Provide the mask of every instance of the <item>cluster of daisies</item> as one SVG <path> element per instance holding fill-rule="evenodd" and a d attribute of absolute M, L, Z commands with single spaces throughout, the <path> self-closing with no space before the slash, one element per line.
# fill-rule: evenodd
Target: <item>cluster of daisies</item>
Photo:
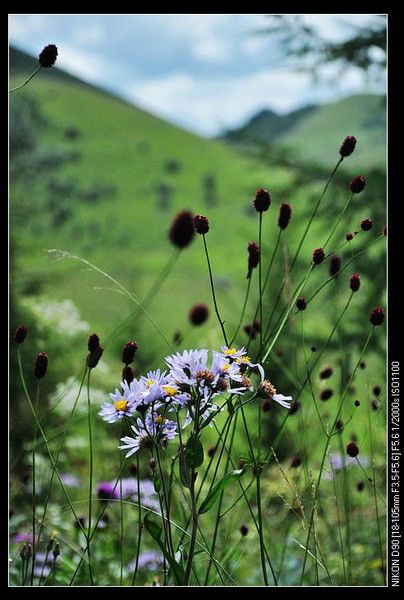
<path fill-rule="evenodd" d="M 106 422 L 113 423 L 123 418 L 129 418 L 134 436 L 126 436 L 120 439 L 123 443 L 119 448 L 126 451 L 127 458 L 143 447 L 151 449 L 155 445 L 164 446 L 178 435 L 178 427 L 180 420 L 180 411 L 184 411 L 185 417 L 182 424 L 182 429 L 193 422 L 198 429 L 212 422 L 214 416 L 224 409 L 224 405 L 218 406 L 219 397 L 224 395 L 243 394 L 254 389 L 250 378 L 246 375 L 247 369 L 257 369 L 261 380 L 259 392 L 289 409 L 292 398 L 277 394 L 275 388 L 264 379 L 264 370 L 260 364 L 253 364 L 243 348 L 239 349 L 222 346 L 220 351 L 196 350 L 185 351 L 164 358 L 169 370 L 162 372 L 158 370 L 148 372 L 146 376 L 121 383 L 121 392 L 118 388 L 111 396 L 111 401 L 103 404 L 99 414 Z M 175 416 L 177 420 L 171 420 L 168 416 Z"/>

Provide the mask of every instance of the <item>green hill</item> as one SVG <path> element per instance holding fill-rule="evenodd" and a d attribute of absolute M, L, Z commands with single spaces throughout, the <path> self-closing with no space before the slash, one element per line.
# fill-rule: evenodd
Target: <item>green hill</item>
<path fill-rule="evenodd" d="M 341 131 L 346 135 L 355 135 L 360 141 L 352 159 L 352 166 L 363 167 L 361 166 L 385 168 L 386 128 L 386 113 L 384 97 L 375 95 L 357 95 L 332 103 L 306 107 L 282 116 L 269 110 L 260 112 L 243 127 L 225 134 L 225 139 L 241 143 L 266 142 L 288 151 L 299 160 L 329 164 L 334 155 L 334 149 L 341 139 Z"/>
<path fill-rule="evenodd" d="M 41 71 L 25 88 L 11 95 L 11 109 L 30 98 L 46 120 L 46 125 L 35 132 L 33 143 L 40 143 L 39 160 L 42 176 L 32 170 L 32 178 L 18 179 L 18 164 L 14 165 L 17 174 L 11 177 L 12 294 L 21 300 L 42 296 L 60 301 L 71 299 L 80 311 L 82 319 L 104 339 L 133 309 L 125 297 L 111 290 L 111 283 L 74 261 L 51 261 L 44 253 L 45 248 L 59 248 L 84 257 L 115 277 L 142 300 L 173 251 L 167 233 L 175 213 L 184 208 L 208 215 L 212 226 L 208 238 L 220 306 L 229 329 L 234 328 L 241 310 L 246 282 L 247 242 L 257 238 L 257 221 L 250 202 L 257 187 L 268 187 L 272 192 L 273 204 L 264 222 L 264 253 L 269 256 L 278 232 L 276 220 L 280 203 L 292 201 L 294 211 L 293 220 L 285 238 L 283 252 L 294 247 L 325 178 L 324 172 L 306 174 L 243 155 L 223 142 L 200 138 L 56 69 Z M 206 344 L 211 347 L 221 341 L 214 316 L 201 238 L 182 252 L 174 270 L 149 308 L 153 318 L 170 339 L 177 329 L 186 333 L 186 345 Z M 112 339 L 117 345 L 134 336 L 146 352 L 160 358 L 168 349 L 145 317 L 133 320 Z M 11 85 L 17 85 L 36 66 L 36 61 L 10 49 Z M 211 308 L 211 318 L 204 327 L 190 331 L 186 315 L 194 302 L 207 302 Z M 332 217 L 346 196 L 345 188 L 350 166 L 344 163 L 341 171 L 342 191 L 334 191 L 335 206 L 329 208 L 327 218 Z M 320 221 L 304 246 L 302 256 L 306 264 L 312 248 L 324 234 Z M 341 139 L 348 131 L 342 126 L 343 135 L 329 141 L 330 167 L 335 164 Z M 58 169 L 57 159 L 63 152 L 72 157 Z M 282 272 L 284 259 L 280 260 L 274 278 Z M 82 333 L 82 348 L 87 336 Z"/>

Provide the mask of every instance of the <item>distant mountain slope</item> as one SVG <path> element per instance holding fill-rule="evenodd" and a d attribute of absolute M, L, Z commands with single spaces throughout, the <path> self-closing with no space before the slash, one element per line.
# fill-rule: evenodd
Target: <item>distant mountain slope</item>
<path fill-rule="evenodd" d="M 299 160 L 312 161 L 328 165 L 335 155 L 333 149 L 340 141 L 342 132 L 346 135 L 355 135 L 358 139 L 358 145 L 353 160 L 357 166 L 385 167 L 386 127 L 385 97 L 376 95 L 355 95 L 336 102 L 322 105 L 307 107 L 284 116 L 278 115 L 272 111 L 263 111 L 254 117 L 243 127 L 225 134 L 224 138 L 229 141 L 250 143 L 254 141 L 270 143 L 289 151 Z"/>
<path fill-rule="evenodd" d="M 307 106 L 291 112 L 285 115 L 281 115 L 270 109 L 264 110 L 258 113 L 254 116 L 243 126 L 237 129 L 231 130 L 224 134 L 225 139 L 234 141 L 243 140 L 257 140 L 274 143 L 281 137 L 294 127 L 300 120 L 317 108 L 314 106 Z"/>

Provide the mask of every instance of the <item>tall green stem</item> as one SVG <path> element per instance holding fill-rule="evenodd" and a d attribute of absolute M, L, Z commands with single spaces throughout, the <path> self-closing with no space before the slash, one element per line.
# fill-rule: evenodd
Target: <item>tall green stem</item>
<path fill-rule="evenodd" d="M 203 234 L 203 238 L 204 248 L 208 266 L 209 275 L 212 294 L 214 304 L 215 312 L 221 328 L 226 346 L 229 346 L 228 341 L 224 326 L 224 321 L 221 319 L 217 303 L 213 279 L 212 271 L 210 262 L 205 234 Z"/>
<path fill-rule="evenodd" d="M 94 581 L 93 576 L 91 562 L 91 551 L 90 547 L 91 541 L 92 515 L 92 501 L 93 479 L 93 442 L 92 435 L 91 412 L 90 387 L 90 377 L 91 371 L 89 368 L 87 380 L 87 395 L 88 417 L 88 426 L 89 448 L 89 484 L 88 515 L 88 527 L 86 539 L 87 541 L 87 550 L 89 574 L 91 585 L 94 585 Z"/>
<path fill-rule="evenodd" d="M 32 554 L 31 577 L 31 586 L 33 586 L 34 574 L 34 570 L 37 547 L 36 534 L 36 455 L 37 436 L 38 430 L 36 422 L 34 421 L 33 443 L 32 454 Z M 40 383 L 38 379 L 36 390 L 35 399 L 35 411 L 38 415 L 38 399 L 39 397 Z"/>
<path fill-rule="evenodd" d="M 10 93 L 16 91 L 20 89 L 29 83 L 33 78 L 40 70 L 42 67 L 42 65 L 39 65 L 35 71 L 28 77 L 26 81 L 21 84 L 20 85 L 10 89 L 9 92 Z"/>
<path fill-rule="evenodd" d="M 309 525 L 305 547 L 305 552 L 300 581 L 300 585 L 302 585 L 305 571 L 312 528 L 317 498 L 320 486 L 322 475 L 327 454 L 330 441 L 332 436 L 335 431 L 336 424 L 339 419 L 349 387 L 357 371 L 365 353 L 373 333 L 375 327 L 372 327 L 367 338 L 359 359 L 345 387 L 338 410 L 333 422 L 331 430 L 326 439 L 326 442 L 322 457 L 320 468 L 317 480 L 314 496 L 311 512 Z"/>

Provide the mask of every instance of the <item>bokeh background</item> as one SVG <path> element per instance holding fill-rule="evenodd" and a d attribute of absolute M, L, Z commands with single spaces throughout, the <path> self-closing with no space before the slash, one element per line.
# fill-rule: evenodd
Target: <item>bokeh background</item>
<path fill-rule="evenodd" d="M 347 134 L 359 138 L 355 154 L 343 163 L 301 253 L 292 285 L 307 268 L 313 248 L 319 246 L 346 200 L 348 179 L 362 173 L 368 184 L 337 231 L 338 244 L 366 218 L 372 218 L 376 225 L 358 245 L 369 245 L 385 225 L 385 43 L 386 17 L 355 14 L 286 16 L 246 15 L 10 15 L 10 87 L 17 85 L 36 68 L 38 52 L 49 42 L 58 45 L 57 66 L 42 72 L 10 99 L 11 330 L 22 320 L 31 328 L 24 349 L 24 363 L 31 386 L 32 359 L 39 350 L 49 352 L 49 371 L 42 387 L 44 413 L 50 428 L 59 426 L 71 406 L 85 355 L 87 336 L 96 330 L 106 350 L 92 378 L 94 404 L 100 403 L 121 379 L 121 346 L 130 339 L 137 340 L 136 373 L 161 366 L 168 349 L 151 324 L 110 283 L 75 260 L 51 260 L 46 250 L 57 248 L 83 257 L 117 279 L 142 301 L 174 251 L 167 234 L 174 216 L 181 208 L 208 215 L 212 227 L 208 238 L 220 309 L 230 331 L 236 327 L 244 298 L 248 242 L 257 238 L 257 224 L 251 202 L 256 188 L 269 188 L 274 201 L 264 225 L 263 252 L 269 258 L 277 236 L 277 211 L 284 201 L 293 206 L 293 217 L 277 258 L 266 299 L 266 312 L 277 293 L 287 266 L 325 181 L 337 161 L 340 143 Z M 201 239 L 181 252 L 174 268 L 147 309 L 169 340 L 183 338 L 178 347 L 217 347 L 222 340 L 214 317 Z M 384 302 L 385 256 L 383 243 L 374 244 L 357 261 L 354 268 L 361 273 L 363 286 L 331 352 L 355 352 L 354 339 L 361 339 L 370 308 Z M 13 501 L 22 508 L 27 475 L 26 448 L 32 429 L 12 354 L 11 363 L 11 480 Z M 346 299 L 346 282 L 337 281 L 305 315 L 308 344 L 322 344 Z M 300 368 L 296 337 L 296 323 L 293 318 L 278 342 L 272 366 L 281 391 L 293 394 L 287 373 Z M 363 375 L 362 388 L 384 383 L 384 338 L 382 333 L 372 340 L 368 367 L 373 376 Z M 80 408 L 67 460 L 81 469 L 85 442 L 85 414 Z M 206 302 L 212 311 L 208 322 L 199 328 L 189 325 L 188 311 L 195 302 Z M 116 438 L 101 422 L 95 432 L 101 445 L 115 454 Z M 97 468 L 98 478 L 111 479 L 113 467 L 100 459 Z M 379 415 L 379 450 L 383 449 L 384 415 Z M 293 443 L 286 438 L 283 453 L 287 456 Z M 328 268 L 325 264 L 322 276 L 310 286 L 313 292 Z M 237 343 L 248 341 L 241 331 Z M 253 302 L 245 320 L 253 317 Z M 348 434 L 363 427 L 357 422 Z"/>

